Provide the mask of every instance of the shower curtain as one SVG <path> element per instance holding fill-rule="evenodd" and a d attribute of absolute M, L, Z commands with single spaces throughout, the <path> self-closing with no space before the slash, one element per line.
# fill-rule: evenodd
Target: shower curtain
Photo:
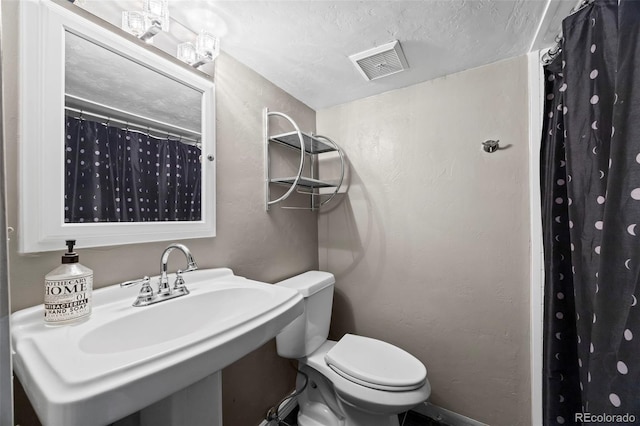
<path fill-rule="evenodd" d="M 541 182 L 545 276 L 543 404 L 545 425 L 640 423 L 640 242 L 640 2 L 629 0 L 597 0 L 563 21 L 563 41 L 561 54 L 545 68 L 545 110 L 541 154 Z"/>
<path fill-rule="evenodd" d="M 66 116 L 65 162 L 65 222 L 77 223 L 100 222 L 194 221 L 201 220 L 201 176 L 200 149 L 169 138 L 159 138 L 136 131 L 124 129 L 98 122 Z"/>

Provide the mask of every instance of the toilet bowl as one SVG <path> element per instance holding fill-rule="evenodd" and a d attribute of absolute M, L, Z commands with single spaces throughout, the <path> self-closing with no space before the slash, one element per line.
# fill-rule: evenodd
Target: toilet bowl
<path fill-rule="evenodd" d="M 299 372 L 296 385 L 299 407 L 298 426 L 399 426 L 397 415 L 427 400 L 431 390 L 425 366 L 409 353 L 389 343 L 366 337 L 347 334 L 338 341 L 327 340 L 331 314 L 333 291 L 335 280 L 332 274 L 318 271 L 310 271 L 276 284 L 296 289 L 304 297 L 305 312 L 284 329 L 276 338 L 278 354 L 282 357 L 299 360 Z"/>

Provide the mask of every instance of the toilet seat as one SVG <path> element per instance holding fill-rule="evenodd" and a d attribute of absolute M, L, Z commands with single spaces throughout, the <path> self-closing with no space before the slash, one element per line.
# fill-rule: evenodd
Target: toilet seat
<path fill-rule="evenodd" d="M 377 413 L 381 414 L 398 413 L 408 410 L 413 407 L 428 399 L 431 392 L 431 388 L 428 378 L 424 380 L 423 385 L 416 389 L 403 391 L 387 391 L 359 384 L 336 372 L 325 360 L 326 354 L 339 343 L 328 340 L 308 357 L 300 359 L 302 369 L 309 367 L 318 372 L 332 383 L 339 400 L 348 405 L 353 406 L 370 413 Z"/>
<path fill-rule="evenodd" d="M 350 334 L 347 334 L 339 341 L 325 354 L 324 359 L 328 366 L 335 372 L 347 380 L 372 389 L 396 392 L 405 392 L 420 388 L 425 384 L 427 371 L 423 364 L 416 358 L 407 352 L 389 343 L 374 339 Z"/>

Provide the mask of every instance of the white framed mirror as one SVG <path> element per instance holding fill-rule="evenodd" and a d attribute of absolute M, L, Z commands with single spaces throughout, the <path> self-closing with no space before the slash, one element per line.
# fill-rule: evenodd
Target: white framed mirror
<path fill-rule="evenodd" d="M 215 236 L 215 137 L 214 84 L 211 79 L 104 22 L 89 18 L 72 10 L 77 6 L 45 0 L 21 0 L 20 67 L 20 201 L 19 248 L 22 253 L 59 250 L 65 239 L 77 239 L 80 247 L 90 247 Z"/>

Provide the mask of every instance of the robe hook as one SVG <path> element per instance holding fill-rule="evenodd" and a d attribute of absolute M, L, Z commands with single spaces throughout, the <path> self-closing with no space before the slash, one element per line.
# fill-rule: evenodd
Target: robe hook
<path fill-rule="evenodd" d="M 484 142 L 482 142 L 483 148 L 485 152 L 492 153 L 499 149 L 499 140 L 488 140 Z"/>

